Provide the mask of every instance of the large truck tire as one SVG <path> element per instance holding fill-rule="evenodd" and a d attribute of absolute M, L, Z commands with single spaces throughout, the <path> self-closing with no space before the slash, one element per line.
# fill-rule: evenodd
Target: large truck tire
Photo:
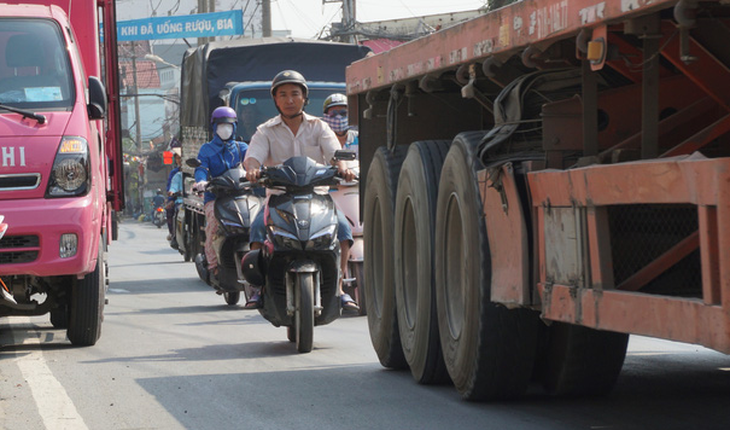
<path fill-rule="evenodd" d="M 393 221 L 395 198 L 398 177 L 406 151 L 406 146 L 397 146 L 393 152 L 381 146 L 376 152 L 367 174 L 364 200 L 363 227 L 364 249 L 364 288 L 369 330 L 372 343 L 381 364 L 386 368 L 402 369 L 408 367 L 401 346 L 397 321 L 394 285 L 393 230 Z"/>
<path fill-rule="evenodd" d="M 75 279 L 72 287 L 68 323 L 67 336 L 72 344 L 76 346 L 92 346 L 100 339 L 105 301 L 107 266 L 105 250 L 106 246 L 106 239 L 102 235 L 98 245 L 98 256 L 95 270 L 80 280 Z"/>
<path fill-rule="evenodd" d="M 68 315 L 67 306 L 66 305 L 59 307 L 50 311 L 50 321 L 53 327 L 59 329 L 68 329 Z"/>
<path fill-rule="evenodd" d="M 491 260 L 483 208 L 477 180 L 477 171 L 481 165 L 476 156 L 476 148 L 484 132 L 469 132 L 456 135 L 443 166 L 438 194 L 435 239 L 436 243 L 435 268 L 437 303 L 440 338 L 447 370 L 455 386 L 465 400 L 500 400 L 522 396 L 526 390 L 533 372 L 539 327 L 539 319 L 536 312 L 523 309 L 512 310 L 491 301 Z"/>
<path fill-rule="evenodd" d="M 602 331 L 566 323 L 554 322 L 547 329 L 548 342 L 544 354 L 539 361 L 538 376 L 547 392 L 557 396 L 598 396 L 608 394 L 613 388 L 617 380 L 625 358 L 629 335 L 621 333 Z"/>
<path fill-rule="evenodd" d="M 422 385 L 450 382 L 441 351 L 438 329 L 433 271 L 434 247 L 434 230 L 439 177 L 451 141 L 419 141 L 410 145 L 399 176 L 396 199 L 394 225 L 395 291 L 399 332 L 405 358 L 416 381 Z"/>

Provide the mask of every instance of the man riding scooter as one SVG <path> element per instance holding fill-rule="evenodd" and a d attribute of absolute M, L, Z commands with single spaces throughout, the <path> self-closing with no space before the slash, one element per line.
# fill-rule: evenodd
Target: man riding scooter
<path fill-rule="evenodd" d="M 247 179 L 251 182 L 256 182 L 260 177 L 260 167 L 268 162 L 272 165 L 281 164 L 292 156 L 304 155 L 321 164 L 330 164 L 336 151 L 342 148 L 331 128 L 321 120 L 304 112 L 304 108 L 308 101 L 308 87 L 305 78 L 298 72 L 291 70 L 285 70 L 276 75 L 272 81 L 271 95 L 280 114 L 260 125 L 251 140 L 244 164 L 247 174 Z M 338 211 L 338 236 L 341 246 L 341 271 L 345 273 L 352 240 L 351 228 L 342 213 Z M 251 227 L 251 250 L 260 249 L 265 239 L 264 215 L 262 210 L 255 218 Z M 340 282 L 339 290 L 341 305 L 344 309 L 359 310 L 358 305 L 349 294 L 344 293 Z M 356 174 L 348 168 L 344 161 L 338 161 L 337 165 L 341 176 L 347 181 L 352 181 Z M 251 298 L 249 307 L 260 307 L 260 298 L 257 294 Z"/>

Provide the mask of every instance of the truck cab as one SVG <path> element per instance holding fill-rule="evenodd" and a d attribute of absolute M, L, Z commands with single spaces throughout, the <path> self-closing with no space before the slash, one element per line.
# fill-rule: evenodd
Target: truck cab
<path fill-rule="evenodd" d="M 107 91 L 101 80 L 97 15 L 99 11 L 95 3 L 82 6 L 75 4 L 72 20 L 62 7 L 49 4 L 4 5 L 0 11 L 0 211 L 9 227 L 0 244 L 0 279 L 12 299 L 0 301 L 0 316 L 50 314 L 54 326 L 67 329 L 69 340 L 76 345 L 93 345 L 100 336 L 106 286 L 106 251 L 111 222 L 111 202 L 107 198 L 111 188 L 110 171 L 118 154 L 107 153 L 107 131 L 103 120 L 107 113 Z M 90 47 L 95 49 L 95 56 L 89 56 Z M 78 25 L 83 20 L 87 26 Z"/>

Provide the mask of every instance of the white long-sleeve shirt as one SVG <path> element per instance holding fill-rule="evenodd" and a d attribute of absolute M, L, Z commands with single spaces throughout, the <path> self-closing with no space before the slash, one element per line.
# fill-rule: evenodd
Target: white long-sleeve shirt
<path fill-rule="evenodd" d="M 271 166 L 280 164 L 293 156 L 305 155 L 319 163 L 329 165 L 336 151 L 342 148 L 335 134 L 328 125 L 316 117 L 303 113 L 303 121 L 295 135 L 279 115 L 258 126 L 256 133 L 253 135 L 246 154 L 246 161 L 250 158 L 254 159 L 262 165 Z"/>

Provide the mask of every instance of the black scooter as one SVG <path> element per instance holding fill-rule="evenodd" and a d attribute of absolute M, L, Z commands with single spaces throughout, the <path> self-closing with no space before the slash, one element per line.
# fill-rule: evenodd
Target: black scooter
<path fill-rule="evenodd" d="M 261 314 L 275 326 L 286 326 L 289 341 L 296 342 L 298 352 L 311 352 L 314 326 L 328 324 L 341 316 L 341 310 L 338 285 L 340 274 L 340 246 L 337 237 L 338 222 L 335 204 L 329 194 L 317 194 L 315 187 L 337 185 L 340 181 L 336 167 L 318 164 L 308 157 L 298 156 L 289 159 L 279 166 L 264 168 L 259 183 L 270 189 L 284 191 L 284 194 L 271 194 L 264 213 L 267 236 L 263 249 L 248 252 L 242 260 L 243 274 L 247 281 L 255 285 L 263 285 Z M 354 159 L 354 153 L 337 151 L 335 159 Z"/>
<path fill-rule="evenodd" d="M 194 261 L 199 278 L 214 288 L 218 294 L 222 294 L 229 305 L 234 305 L 238 303 L 242 291 L 246 300 L 253 294 L 253 287 L 243 279 L 241 267 L 242 258 L 249 250 L 249 237 L 251 223 L 263 205 L 263 198 L 255 194 L 245 182 L 245 170 L 239 165 L 210 180 L 206 187 L 206 191 L 212 192 L 216 197 L 214 205 L 215 217 L 218 223 L 218 233 L 212 244 L 218 259 L 218 276 L 209 273 L 207 261 L 204 252 L 196 255 Z M 191 167 L 197 167 L 201 163 L 196 159 L 187 159 L 186 164 Z"/>

